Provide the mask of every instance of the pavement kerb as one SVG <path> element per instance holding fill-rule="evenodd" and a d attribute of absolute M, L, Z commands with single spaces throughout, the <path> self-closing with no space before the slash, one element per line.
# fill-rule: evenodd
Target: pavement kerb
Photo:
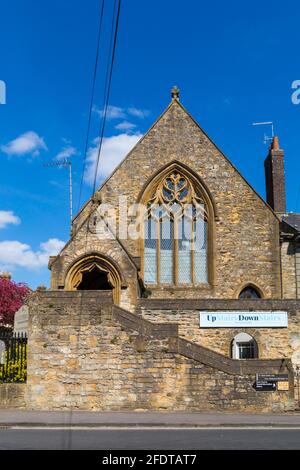
<path fill-rule="evenodd" d="M 243 427 L 248 428 L 260 428 L 264 427 L 271 428 L 300 428 L 300 414 L 296 412 L 289 412 L 277 414 L 215 413 L 148 412 L 92 412 L 68 411 L 58 412 L 3 409 L 0 412 L 0 429 L 16 427 L 21 428 L 35 428 L 39 427 L 52 428 L 57 427 L 74 429 L 83 427 L 88 428 L 156 428 L 214 428 L 218 427 L 223 428 Z"/>

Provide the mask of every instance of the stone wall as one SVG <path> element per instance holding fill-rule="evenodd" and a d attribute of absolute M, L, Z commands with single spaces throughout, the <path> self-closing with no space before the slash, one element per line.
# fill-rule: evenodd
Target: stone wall
<path fill-rule="evenodd" d="M 297 298 L 299 298 L 300 300 L 300 246 L 297 246 L 296 249 L 296 278 L 297 290 L 296 288 L 297 294 Z"/>
<path fill-rule="evenodd" d="M 153 324 L 136 315 L 112 305 L 111 294 L 107 292 L 85 291 L 79 292 L 50 291 L 36 293 L 31 300 L 28 367 L 28 378 L 26 399 L 28 408 L 39 409 L 134 410 L 222 410 L 265 411 L 291 409 L 294 405 L 292 387 L 290 392 L 261 393 L 254 391 L 255 371 L 271 373 L 288 372 L 288 364 L 281 361 L 234 361 L 203 347 L 190 343 L 178 336 L 178 326 L 170 323 Z"/>
<path fill-rule="evenodd" d="M 22 409 L 26 407 L 26 402 L 25 397 L 27 385 L 25 384 L 17 384 L 10 383 L 6 384 L 0 384 L 0 409 L 8 408 L 18 409 Z"/>
<path fill-rule="evenodd" d="M 293 299 L 297 298 L 296 273 L 296 261 L 295 257 L 296 255 L 294 242 L 284 241 L 281 245 L 281 252 L 282 268 L 281 266 L 282 274 L 282 297 L 288 299 Z"/>
<path fill-rule="evenodd" d="M 230 356 L 231 342 L 238 333 L 245 331 L 254 337 L 258 345 L 260 358 L 291 358 L 294 366 L 300 366 L 300 301 L 294 300 L 231 300 L 205 300 L 159 301 L 143 299 L 138 302 L 138 310 L 141 315 L 152 322 L 169 322 L 178 324 L 180 336 L 224 355 Z M 199 311 L 213 311 L 215 310 L 238 310 L 242 311 L 279 310 L 288 312 L 288 328 L 248 328 L 244 329 L 238 328 L 199 328 Z"/>

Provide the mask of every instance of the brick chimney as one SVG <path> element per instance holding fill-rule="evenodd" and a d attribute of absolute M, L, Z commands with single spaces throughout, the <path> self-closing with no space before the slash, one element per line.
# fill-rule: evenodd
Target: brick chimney
<path fill-rule="evenodd" d="M 279 146 L 279 142 L 278 137 L 274 136 L 272 142 L 270 146 L 268 155 L 265 160 L 264 164 L 265 170 L 266 192 L 266 196 L 267 202 L 272 208 L 275 212 L 280 213 L 286 213 L 286 196 L 285 183 L 284 160 L 284 152 Z"/>

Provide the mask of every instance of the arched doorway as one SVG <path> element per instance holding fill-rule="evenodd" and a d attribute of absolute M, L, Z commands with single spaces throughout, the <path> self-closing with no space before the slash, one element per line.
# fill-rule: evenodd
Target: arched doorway
<path fill-rule="evenodd" d="M 81 280 L 77 286 L 77 290 L 113 290 L 113 285 L 108 281 L 109 273 L 104 271 L 101 271 L 97 265 L 93 265 L 87 270 L 82 272 Z"/>
<path fill-rule="evenodd" d="M 87 256 L 80 259 L 71 266 L 66 276 L 65 287 L 66 290 L 112 290 L 114 303 L 119 304 L 120 300 L 120 292 L 122 284 L 121 276 L 114 262 L 111 260 L 101 255 L 95 254 Z"/>

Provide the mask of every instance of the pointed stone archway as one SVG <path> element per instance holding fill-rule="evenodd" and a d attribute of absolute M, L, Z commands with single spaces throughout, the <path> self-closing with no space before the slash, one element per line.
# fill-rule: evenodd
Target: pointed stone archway
<path fill-rule="evenodd" d="M 120 293 L 121 289 L 124 285 L 121 274 L 113 261 L 99 254 L 91 254 L 83 257 L 76 261 L 70 268 L 67 273 L 65 281 L 65 289 L 70 291 L 79 290 L 112 290 L 114 303 L 118 305 L 120 302 Z"/>

